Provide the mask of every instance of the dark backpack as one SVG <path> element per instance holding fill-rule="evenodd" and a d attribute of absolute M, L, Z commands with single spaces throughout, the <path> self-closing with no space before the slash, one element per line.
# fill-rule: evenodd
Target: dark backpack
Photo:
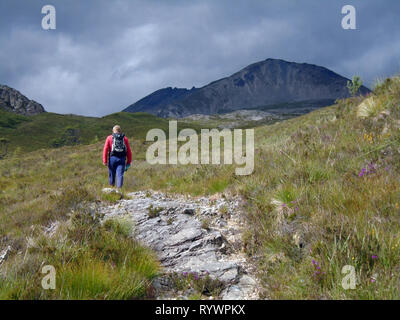
<path fill-rule="evenodd" d="M 112 138 L 113 136 L 113 141 L 112 145 L 111 156 L 123 157 L 126 156 L 126 146 L 124 140 L 125 135 L 123 134 L 119 134 L 113 133 Z"/>

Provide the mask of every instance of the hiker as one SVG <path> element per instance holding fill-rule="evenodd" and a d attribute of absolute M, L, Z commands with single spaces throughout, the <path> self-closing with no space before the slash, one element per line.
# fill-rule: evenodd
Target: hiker
<path fill-rule="evenodd" d="M 107 137 L 104 148 L 103 153 L 103 164 L 109 168 L 109 182 L 110 186 L 114 187 L 117 179 L 117 189 L 122 188 L 123 184 L 123 180 L 124 172 L 128 170 L 131 164 L 132 158 L 132 153 L 129 144 L 128 138 L 123 134 L 120 125 L 113 126 L 113 134 Z"/>

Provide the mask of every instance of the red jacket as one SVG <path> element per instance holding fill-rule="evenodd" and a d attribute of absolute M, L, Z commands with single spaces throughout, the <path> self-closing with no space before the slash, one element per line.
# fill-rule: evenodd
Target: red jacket
<path fill-rule="evenodd" d="M 109 152 L 110 153 L 112 149 L 113 138 L 111 134 L 110 136 L 107 137 L 104 147 L 103 152 L 103 163 L 106 164 L 108 163 Z M 128 139 L 125 135 L 124 140 L 127 150 L 127 164 L 129 164 L 130 166 L 132 159 L 132 154 Z"/>

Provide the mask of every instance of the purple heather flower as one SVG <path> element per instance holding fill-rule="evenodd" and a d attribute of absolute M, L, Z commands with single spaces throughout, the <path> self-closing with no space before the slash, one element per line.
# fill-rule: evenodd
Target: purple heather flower
<path fill-rule="evenodd" d="M 368 166 L 368 171 L 367 168 L 362 168 L 359 174 L 359 177 L 363 177 L 365 175 L 371 174 L 376 172 L 376 169 L 374 163 L 369 163 Z"/>
<path fill-rule="evenodd" d="M 378 256 L 374 255 L 372 255 L 372 259 L 374 260 L 378 258 Z"/>
<path fill-rule="evenodd" d="M 312 259 L 312 263 L 316 266 L 319 266 L 319 264 L 316 260 Z"/>

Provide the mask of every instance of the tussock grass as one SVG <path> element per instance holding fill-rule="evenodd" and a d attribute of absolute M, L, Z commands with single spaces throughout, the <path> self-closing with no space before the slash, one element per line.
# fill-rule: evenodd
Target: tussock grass
<path fill-rule="evenodd" d="M 359 106 L 364 102 L 365 96 L 337 101 L 336 105 L 318 110 L 303 116 L 255 129 L 255 169 L 253 175 L 240 177 L 235 175 L 235 165 L 174 165 L 152 166 L 145 162 L 145 151 L 148 144 L 136 139 L 133 144 L 135 162 L 125 177 L 125 189 L 131 191 L 151 189 L 196 195 L 210 195 L 218 192 L 242 195 L 245 199 L 246 229 L 243 238 L 245 251 L 257 266 L 264 296 L 273 299 L 398 299 L 400 283 L 400 128 L 400 78 L 394 77 L 378 84 L 371 96 L 379 109 L 359 118 Z M 107 172 L 100 162 L 102 142 L 93 145 L 68 147 L 42 152 L 34 152 L 0 162 L 0 219 L 1 245 L 10 244 L 22 252 L 26 247 L 26 237 L 30 234 L 32 225 L 48 226 L 53 221 L 69 222 L 68 211 L 81 209 L 83 203 L 101 200 L 100 190 L 106 182 Z M 122 273 L 123 255 L 111 236 L 115 231 L 106 229 L 107 239 L 87 237 L 91 229 L 84 228 L 82 233 L 67 233 L 67 239 L 86 249 L 76 250 L 71 255 L 67 249 L 55 250 L 69 256 L 68 260 L 54 258 L 54 263 L 74 259 L 82 265 L 82 274 L 78 275 L 73 264 L 66 269 L 65 278 L 72 285 L 55 297 L 71 296 L 98 298 L 134 296 L 129 290 L 121 289 L 116 293 L 103 276 L 111 269 L 107 261 L 115 261 L 121 271 L 113 279 L 116 284 L 119 275 L 135 274 L 133 266 L 127 274 Z M 29 256 L 29 263 L 24 263 L 19 275 L 11 283 L 1 279 L 0 291 L 8 297 L 26 297 L 45 298 L 29 286 L 43 260 L 43 253 Z M 344 276 L 341 271 L 346 264 L 355 267 L 357 282 L 355 290 L 344 290 L 341 284 Z M 72 278 L 74 273 L 89 284 L 91 279 L 98 278 L 99 289 L 79 293 Z M 89 259 L 96 259 L 94 264 L 84 264 Z M 140 270 L 152 269 L 143 265 Z M 141 266 L 140 261 L 130 265 Z M 138 281 L 129 288 L 136 288 Z M 46 251 L 53 246 L 45 245 Z M 13 259 L 19 259 L 14 252 Z M 90 266 L 97 266 L 93 272 Z"/>
<path fill-rule="evenodd" d="M 187 192 L 195 195 L 221 192 L 238 193 L 246 198 L 247 229 L 244 235 L 245 249 L 249 256 L 254 258 L 264 290 L 264 296 L 273 299 L 398 299 L 400 282 L 399 230 L 400 222 L 400 170 L 400 78 L 395 77 L 380 84 L 372 95 L 380 109 L 360 118 L 358 114 L 358 107 L 366 97 L 358 97 L 337 101 L 336 105 L 313 112 L 307 115 L 268 126 L 256 128 L 256 160 L 254 173 L 246 177 L 234 176 L 234 166 L 173 166 L 151 167 L 142 162 L 135 172 L 136 181 L 134 187 L 140 189 L 146 188 L 161 189 L 173 192 Z M 357 286 L 355 290 L 345 290 L 342 286 L 342 268 L 346 265 L 355 266 Z"/>
<path fill-rule="evenodd" d="M 369 112 L 362 120 L 358 117 L 361 98 L 354 98 L 338 102 L 336 106 L 317 111 L 305 116 L 269 127 L 259 128 L 257 137 L 263 136 L 263 145 L 257 144 L 260 151 L 255 175 L 244 179 L 234 188 L 248 198 L 248 230 L 245 235 L 246 247 L 249 255 L 259 255 L 259 274 L 264 284 L 266 297 L 280 299 L 399 299 L 399 260 L 399 163 L 400 158 L 399 147 L 400 137 L 399 122 L 400 78 L 393 78 L 377 88 L 373 95 L 375 102 L 383 107 L 391 117 L 375 112 Z M 355 290 L 344 290 L 340 283 L 345 275 L 340 272 L 345 265 L 354 265 L 357 275 L 357 285 Z M 273 144 L 273 148 L 263 147 Z M 278 134 L 280 143 L 276 143 Z M 291 213 L 283 216 L 279 213 Z"/>
<path fill-rule="evenodd" d="M 56 233 L 50 236 L 42 233 L 31 235 L 30 241 L 23 257 L 17 256 L 11 261 L 6 264 L 0 283 L 0 298 L 5 299 L 125 299 L 135 299 L 147 297 L 150 293 L 151 281 L 158 273 L 159 267 L 156 259 L 151 252 L 134 241 L 130 236 L 131 227 L 121 220 L 107 220 L 102 226 L 98 217 L 92 212 L 81 210 L 75 212 L 68 221 L 57 229 Z M 39 271 L 43 265 L 53 265 L 56 271 L 56 290 L 43 290 L 41 286 L 42 276 Z"/>
<path fill-rule="evenodd" d="M 112 202 L 119 200 L 113 197 L 105 199 L 101 191 L 107 182 L 107 169 L 101 163 L 102 142 L 94 145 L 84 146 L 74 146 L 35 152 L 12 157 L 0 162 L 0 249 L 11 244 L 13 251 L 6 263 L 1 266 L 0 287 L 0 298 L 5 299 L 130 299 L 145 298 L 151 295 L 151 281 L 159 270 L 157 259 L 149 250 L 143 247 L 131 238 L 131 228 L 126 221 L 106 221 L 102 227 L 97 219 L 92 219 L 90 207 L 101 201 Z M 57 272 L 57 290 L 43 290 L 41 286 L 41 269 L 42 265 L 53 265 Z M 45 230 L 56 223 L 61 225 L 54 236 L 46 235 Z M 135 150 L 140 150 L 136 141 L 132 143 Z"/>
<path fill-rule="evenodd" d="M 120 200 L 124 198 L 123 194 L 118 192 L 112 192 L 110 193 L 105 193 L 101 195 L 101 200 L 105 202 L 112 203 L 116 203 Z"/>

